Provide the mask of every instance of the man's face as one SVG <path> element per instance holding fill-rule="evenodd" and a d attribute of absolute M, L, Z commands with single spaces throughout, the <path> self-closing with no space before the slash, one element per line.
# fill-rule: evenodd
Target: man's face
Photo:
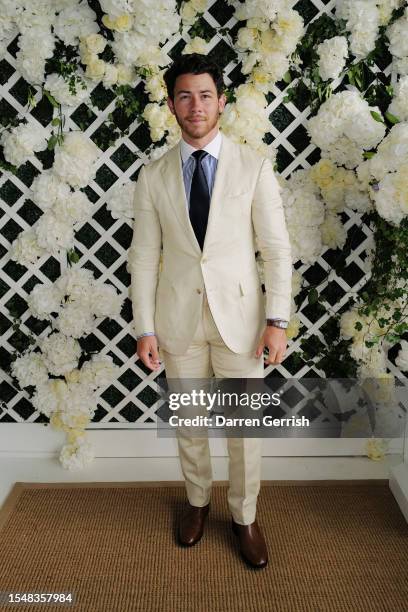
<path fill-rule="evenodd" d="M 175 115 L 176 119 L 182 130 L 192 139 L 200 139 L 205 137 L 218 123 L 219 114 L 223 111 L 226 101 L 224 93 L 218 98 L 216 87 L 214 81 L 209 73 L 205 73 L 196 75 L 189 73 L 177 77 L 174 90 L 174 103 L 169 97 L 167 100 L 171 112 Z"/>

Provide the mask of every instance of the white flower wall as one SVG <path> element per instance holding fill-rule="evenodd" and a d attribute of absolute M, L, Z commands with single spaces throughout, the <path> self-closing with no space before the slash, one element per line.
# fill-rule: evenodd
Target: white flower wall
<path fill-rule="evenodd" d="M 381 305 L 385 319 L 390 313 L 401 326 L 387 339 L 377 317 L 356 312 L 372 272 L 376 249 L 370 215 L 375 214 L 401 237 L 408 212 L 408 148 L 407 131 L 408 25 L 406 3 L 400 0 L 327 0 L 218 0 L 177 2 L 173 0 L 40 0 L 36 2 L 0 0 L 0 90 L 1 94 L 0 219 L 0 314 L 1 422 L 48 422 L 67 434 L 60 458 L 64 467 L 77 470 L 94 456 L 84 430 L 92 421 L 114 425 L 151 423 L 161 417 L 154 377 L 136 360 L 127 264 L 133 221 L 132 194 L 140 167 L 163 154 L 180 139 L 180 129 L 167 107 L 163 71 L 179 53 L 212 54 L 222 65 L 230 99 L 221 120 L 221 129 L 234 140 L 246 143 L 273 161 L 280 181 L 293 252 L 294 276 L 288 355 L 282 365 L 265 369 L 265 376 L 280 375 L 288 378 L 344 376 L 377 377 L 387 382 L 405 379 L 407 359 L 405 321 L 408 291 L 398 253 L 393 255 L 400 291 Z M 391 101 L 385 108 L 370 102 L 360 85 L 368 68 L 373 79 L 380 74 Z M 363 64 L 376 47 L 379 36 L 387 36 L 388 65 Z M 310 33 L 323 16 L 337 23 L 337 31 L 322 20 L 329 34 L 311 48 Z M 290 94 L 298 83 L 315 96 L 309 105 L 307 97 Z M 316 56 L 311 68 L 305 68 L 310 48 Z"/>

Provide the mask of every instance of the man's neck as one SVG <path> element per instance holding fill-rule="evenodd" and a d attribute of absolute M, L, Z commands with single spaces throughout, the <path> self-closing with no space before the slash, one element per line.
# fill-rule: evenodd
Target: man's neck
<path fill-rule="evenodd" d="M 183 140 L 192 146 L 197 149 L 202 149 L 208 144 L 217 136 L 219 130 L 219 126 L 217 122 L 217 124 L 211 131 L 203 137 L 199 139 L 192 138 L 184 132 L 182 132 L 182 136 Z"/>

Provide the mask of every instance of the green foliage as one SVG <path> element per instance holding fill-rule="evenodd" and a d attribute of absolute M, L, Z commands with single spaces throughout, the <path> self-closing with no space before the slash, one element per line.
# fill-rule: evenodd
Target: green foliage
<path fill-rule="evenodd" d="M 374 111 L 370 111 L 371 116 L 378 122 L 384 123 L 384 121 L 382 117 L 378 112 Z"/>
<path fill-rule="evenodd" d="M 17 174 L 17 167 L 11 164 L 4 160 L 4 158 L 2 159 L 0 159 L 0 169 L 2 169 L 6 171 L 8 171 L 15 175 Z"/>
<path fill-rule="evenodd" d="M 313 112 L 332 94 L 332 86 L 330 81 L 323 81 L 318 70 L 318 63 L 319 57 L 317 51 L 317 46 L 325 40 L 334 36 L 344 34 L 344 22 L 340 20 L 336 22 L 332 17 L 325 13 L 317 19 L 310 23 L 304 36 L 298 44 L 292 59 L 294 59 L 299 65 L 298 69 L 292 68 L 284 77 L 285 82 L 290 82 L 298 78 L 292 87 L 287 89 L 284 102 L 293 102 L 301 107 L 310 106 Z"/>
<path fill-rule="evenodd" d="M 408 293 L 408 218 L 403 219 L 399 227 L 394 227 L 375 212 L 371 216 L 371 220 L 374 231 L 374 238 L 376 245 L 376 250 L 372 267 L 372 275 L 361 296 L 363 303 L 358 312 L 377 321 L 386 340 L 393 343 L 399 341 L 408 330 L 408 304 L 406 299 L 404 308 L 392 308 L 391 305 Z M 389 315 L 384 317 L 384 309 Z"/>
<path fill-rule="evenodd" d="M 76 94 L 79 88 L 85 89 L 86 85 L 84 81 L 78 74 L 78 69 L 80 64 L 77 52 L 77 48 L 72 46 L 66 45 L 60 41 L 57 40 L 53 56 L 46 61 L 46 74 L 55 73 L 60 74 L 68 84 L 70 93 L 74 95 Z"/>
<path fill-rule="evenodd" d="M 376 247 L 371 277 L 359 296 L 363 304 L 358 311 L 360 315 L 365 315 L 372 321 L 376 321 L 382 332 L 381 336 L 371 336 L 366 341 L 366 346 L 375 346 L 384 338 L 392 343 L 398 342 L 408 331 L 408 304 L 403 308 L 395 308 L 395 301 L 405 295 L 408 287 L 408 218 L 404 219 L 398 227 L 388 223 L 375 212 L 367 216 L 373 230 Z M 348 36 L 345 21 L 333 19 L 325 13 L 309 25 L 306 34 L 299 43 L 293 58 L 299 66 L 285 75 L 284 81 L 291 84 L 286 93 L 285 102 L 292 101 L 301 109 L 309 105 L 313 114 L 332 93 L 332 81 L 323 82 L 318 71 L 317 45 L 324 40 L 337 35 Z M 394 93 L 389 76 L 377 68 L 391 62 L 385 25 L 380 29 L 374 50 L 366 57 L 358 61 L 351 55 L 347 60 L 345 67 L 339 78 L 341 83 L 338 90 L 349 84 L 358 89 L 369 105 L 380 109 L 371 111 L 373 119 L 384 124 L 388 130 L 401 120 L 388 111 Z M 324 336 L 323 348 L 313 339 L 301 340 L 302 351 L 301 356 L 310 366 L 313 362 L 329 376 L 355 377 L 357 364 L 351 357 L 349 351 L 351 340 L 345 341 L 336 336 L 332 325 L 323 324 L 321 331 Z M 347 259 L 351 252 L 353 242 L 350 236 L 338 257 L 332 264 L 332 269 L 341 277 Z M 322 305 L 320 301 L 320 289 L 327 280 L 327 276 L 317 285 L 308 285 L 304 290 L 308 303 L 318 308 Z M 400 17 L 404 11 L 403 6 L 393 12 L 389 25 Z M 376 150 L 364 152 L 364 159 L 370 159 L 375 155 Z M 333 314 L 331 320 L 338 326 L 339 315 Z M 354 327 L 360 332 L 364 327 L 358 321 Z M 374 179 L 369 184 L 376 185 Z"/>
<path fill-rule="evenodd" d="M 68 251 L 67 252 L 67 260 L 69 265 L 79 262 L 80 256 L 75 250 L 76 249 L 72 249 Z"/>
<path fill-rule="evenodd" d="M 143 109 L 141 109 L 141 104 L 140 100 L 137 95 L 134 88 L 129 85 L 120 85 L 116 87 L 115 92 L 117 97 L 116 100 L 116 108 L 121 108 L 128 117 L 136 114 L 141 121 Z"/>
<path fill-rule="evenodd" d="M 62 112 L 62 108 L 58 101 L 54 98 L 50 92 L 43 88 L 43 96 L 50 102 L 52 106 L 58 110 L 58 117 L 54 117 L 51 122 L 51 125 L 58 128 L 57 132 L 56 134 L 52 134 L 48 141 L 47 146 L 48 150 L 53 150 L 57 144 L 61 145 L 64 139 L 63 130 L 65 123 L 65 117 Z"/>
<path fill-rule="evenodd" d="M 387 111 L 386 110 L 385 115 L 386 119 L 392 124 L 396 124 L 400 122 L 399 118 Z"/>
<path fill-rule="evenodd" d="M 318 300 L 318 293 L 316 289 L 315 287 L 311 288 L 308 294 L 308 300 L 309 304 L 315 304 Z"/>
<path fill-rule="evenodd" d="M 233 103 L 237 100 L 236 99 L 235 93 L 233 88 L 225 88 L 224 91 L 227 101 L 227 103 Z"/>
<path fill-rule="evenodd" d="M 191 38 L 198 37 L 203 38 L 206 42 L 210 42 L 214 34 L 214 30 L 202 16 L 202 13 L 197 13 L 197 18 L 193 25 L 189 28 L 188 32 Z"/>
<path fill-rule="evenodd" d="M 126 135 L 129 133 L 129 124 L 136 120 L 140 122 L 144 121 L 142 114 L 145 106 L 145 101 L 141 96 L 139 91 L 130 85 L 126 84 L 124 85 L 119 85 L 114 88 L 115 94 L 115 110 L 109 114 L 105 123 L 106 133 L 109 133 L 109 139 L 108 146 L 114 146 L 117 139 Z M 150 73 L 146 68 L 140 68 L 138 73 L 146 75 Z M 101 148 L 106 149 L 105 144 Z"/>

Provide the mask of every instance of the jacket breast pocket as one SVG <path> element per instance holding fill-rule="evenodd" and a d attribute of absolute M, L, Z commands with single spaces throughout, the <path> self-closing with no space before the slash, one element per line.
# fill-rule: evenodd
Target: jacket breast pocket
<path fill-rule="evenodd" d="M 225 212 L 230 215 L 241 216 L 250 211 L 252 199 L 252 192 L 249 190 L 248 190 L 234 194 L 230 194 L 225 198 L 224 207 Z"/>

